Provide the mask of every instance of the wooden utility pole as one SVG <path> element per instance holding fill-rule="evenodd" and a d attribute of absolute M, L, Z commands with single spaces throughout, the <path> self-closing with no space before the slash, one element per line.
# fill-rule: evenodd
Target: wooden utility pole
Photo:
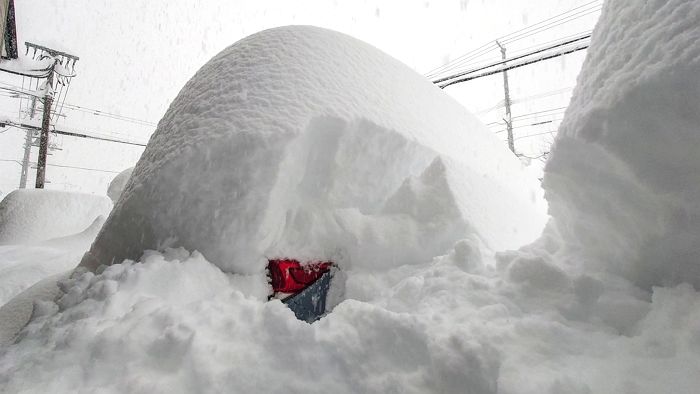
<path fill-rule="evenodd" d="M 33 131 L 28 129 L 27 128 L 26 133 L 23 158 L 20 179 L 20 183 L 19 188 L 26 188 L 30 165 L 29 164 L 33 135 Z"/>
<path fill-rule="evenodd" d="M 30 129 L 26 129 L 26 133 L 24 149 L 24 154 L 22 164 L 19 188 L 26 188 L 29 172 L 30 164 L 31 148 L 33 144 L 34 130 Z M 36 106 L 37 98 L 33 95 L 32 102 L 30 112 L 30 119 L 33 120 L 36 114 Z"/>
<path fill-rule="evenodd" d="M 511 109 L 511 102 L 509 94 L 509 89 L 507 71 L 504 70 L 503 73 L 504 86 L 505 100 L 505 104 L 506 116 L 504 119 L 505 123 L 506 121 L 508 146 L 511 151 L 515 153 L 512 122 Z M 498 41 L 495 42 L 499 47 L 501 51 L 502 56 L 502 60 L 506 61 L 506 48 Z"/>
<path fill-rule="evenodd" d="M 46 167 L 49 139 L 49 126 L 51 115 L 51 109 L 53 101 L 53 88 L 54 70 L 57 60 L 54 60 L 53 64 L 50 68 L 46 84 L 46 93 L 44 97 L 44 102 L 42 124 L 40 136 L 39 153 L 37 168 L 36 182 L 35 187 L 40 189 L 44 188 Z"/>
<path fill-rule="evenodd" d="M 80 59 L 76 56 L 29 42 L 24 42 L 27 47 L 27 53 L 31 49 L 34 51 L 32 56 L 34 60 L 42 60 L 50 57 L 52 62 L 51 66 L 47 69 L 45 92 L 43 100 L 43 113 L 39 147 L 39 156 L 37 162 L 36 188 L 43 188 L 45 183 L 46 170 L 46 166 L 49 144 L 49 131 L 51 116 L 51 110 L 54 98 L 54 81 L 57 64 L 62 65 L 59 69 L 60 76 L 58 82 L 63 85 L 66 85 L 66 81 L 74 76 L 74 69 L 75 63 Z"/>

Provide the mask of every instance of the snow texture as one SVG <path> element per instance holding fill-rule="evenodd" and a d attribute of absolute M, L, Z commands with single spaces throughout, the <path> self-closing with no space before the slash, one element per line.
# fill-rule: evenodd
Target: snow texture
<path fill-rule="evenodd" d="M 591 269 L 602 269 L 621 274 L 647 290 L 654 285 L 674 285 L 685 281 L 700 289 L 700 109 L 700 8 L 697 1 L 675 0 L 632 3 L 617 1 L 608 3 L 596 30 L 573 97 L 546 167 L 544 182 L 551 213 L 561 234 L 574 249 L 583 249 Z"/>
<path fill-rule="evenodd" d="M 209 261 L 200 253 L 168 248 L 93 272 L 82 268 L 57 283 L 63 294 L 53 301 L 35 302 L 30 322 L 15 342 L 0 351 L 0 392 L 64 392 L 139 393 L 244 392 L 485 393 L 516 394 L 696 393 L 700 383 L 700 293 L 687 282 L 693 283 L 689 241 L 698 234 L 693 222 L 698 199 L 690 184 L 700 155 L 684 154 L 677 139 L 693 150 L 691 131 L 700 124 L 696 111 L 679 112 L 684 107 L 675 96 L 696 98 L 697 65 L 700 42 L 697 38 L 700 7 L 695 0 L 645 1 L 608 0 L 593 37 L 589 57 L 545 177 L 553 217 L 537 241 L 518 250 L 493 253 L 476 230 L 443 252 L 414 264 L 392 264 L 381 270 L 348 268 L 344 300 L 329 315 L 311 325 L 300 321 L 278 300 L 266 302 L 268 288 L 262 271 L 248 275 L 229 273 L 218 261 Z M 405 200 L 444 201 L 439 175 L 452 165 L 443 157 L 428 162 L 418 175 L 396 186 L 416 193 L 393 193 L 382 208 L 389 212 L 407 204 Z M 164 175 L 146 163 L 138 165 L 116 209 L 127 207 L 127 196 L 143 188 L 135 180 Z M 647 236 L 669 230 L 667 241 L 654 244 L 667 255 L 649 270 Z M 415 204 L 414 217 L 426 218 L 440 211 L 446 218 L 463 211 L 446 209 L 458 204 Z M 649 217 L 665 218 L 675 208 L 688 215 L 658 227 Z M 199 188 L 201 199 L 217 199 L 213 189 Z M 207 122 L 192 120 L 207 139 Z M 618 132 L 630 146 L 611 144 Z M 665 190 L 657 184 L 659 172 L 667 175 Z M 687 274 L 683 279 L 672 276 L 674 267 Z M 378 145 L 368 144 L 355 148 L 363 153 Z M 665 121 L 663 128 L 654 129 L 655 118 Z M 369 229 L 382 230 L 376 217 Z M 647 162 L 635 156 L 642 153 L 654 159 Z M 299 142 L 293 145 L 311 150 L 312 145 Z M 249 133 L 250 145 L 261 135 Z M 667 144 L 658 146 L 661 131 Z M 171 152 L 174 158 L 182 158 L 183 152 Z M 648 286 L 657 281 L 668 286 Z"/>
<path fill-rule="evenodd" d="M 56 238 L 31 245 L 0 245 L 0 306 L 25 289 L 48 276 L 73 269 L 78 263 L 91 244 L 104 222 L 105 218 L 100 216 L 83 232 L 69 236 Z"/>
<path fill-rule="evenodd" d="M 546 218 L 536 179 L 526 177 L 517 159 L 472 115 L 417 73 L 377 49 L 348 36 L 320 28 L 297 26 L 267 30 L 242 40 L 221 52 L 197 72 L 175 99 L 158 126 L 114 210 L 82 264 L 90 268 L 140 257 L 144 250 L 180 246 L 203 253 L 207 259 L 229 272 L 252 273 L 263 271 L 267 258 L 290 257 L 302 260 L 331 260 L 343 265 L 379 268 L 425 261 L 449 248 L 457 240 L 473 233 L 490 249 L 514 248 L 533 240 L 540 233 Z"/>
<path fill-rule="evenodd" d="M 101 196 L 71 192 L 67 192 L 39 189 L 18 189 L 7 195 L 0 203 L 0 245 L 34 243 L 54 238 L 72 235 L 84 231 L 100 216 L 107 216 L 112 208 L 112 204 L 108 198 Z"/>
<path fill-rule="evenodd" d="M 107 195 L 115 204 L 125 188 L 126 184 L 130 177 L 133 170 L 133 167 L 125 170 L 119 173 L 110 183 L 107 190 Z"/>
<path fill-rule="evenodd" d="M 0 345 L 9 343 L 15 339 L 16 335 L 25 325 L 33 313 L 36 303 L 40 301 L 51 301 L 61 293 L 56 286 L 57 279 L 69 276 L 87 250 L 105 221 L 105 216 L 99 216 L 89 227 L 80 233 L 31 244 L 11 245 L 0 245 Z"/>

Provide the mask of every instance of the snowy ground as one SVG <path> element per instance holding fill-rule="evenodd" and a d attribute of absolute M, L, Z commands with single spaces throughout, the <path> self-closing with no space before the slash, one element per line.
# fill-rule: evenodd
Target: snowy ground
<path fill-rule="evenodd" d="M 58 284 L 64 294 L 54 302 L 37 302 L 31 322 L 14 343 L 0 350 L 0 388 L 8 392 L 328 392 L 583 393 L 695 393 L 700 385 L 700 303 L 698 265 L 699 225 L 700 121 L 700 7 L 692 0 L 650 1 L 642 5 L 618 0 L 607 3 L 545 174 L 544 184 L 552 218 L 537 240 L 516 251 L 495 247 L 488 223 L 508 224 L 507 216 L 493 214 L 488 199 L 468 200 L 470 173 L 450 172 L 452 152 L 463 144 L 447 128 L 425 129 L 414 125 L 435 126 L 430 117 L 444 115 L 405 104 L 427 96 L 409 94 L 422 89 L 403 69 L 368 50 L 347 46 L 348 53 L 368 55 L 347 62 L 361 76 L 367 61 L 394 78 L 377 81 L 375 88 L 403 82 L 407 94 L 367 104 L 351 79 L 323 85 L 282 107 L 269 98 L 252 95 L 257 103 L 301 121 L 289 130 L 271 121 L 298 142 L 278 145 L 282 156 L 309 148 L 306 112 L 295 105 L 328 108 L 324 94 L 339 86 L 350 95 L 332 102 L 373 122 L 360 129 L 389 130 L 381 145 L 418 168 L 400 167 L 382 176 L 414 192 L 399 212 L 386 208 L 397 194 L 374 188 L 368 201 L 334 192 L 327 173 L 310 171 L 319 160 L 291 162 L 299 166 L 273 166 L 269 174 L 282 177 L 282 183 L 246 183 L 254 193 L 297 182 L 325 192 L 303 209 L 280 196 L 259 206 L 306 219 L 310 236 L 347 246 L 359 227 L 339 225 L 348 205 L 367 217 L 363 230 L 377 229 L 376 215 L 418 228 L 433 221 L 430 213 L 450 212 L 464 223 L 462 236 L 435 257 L 370 265 L 348 264 L 345 298 L 329 315 L 312 325 L 300 321 L 279 301 L 266 302 L 267 288 L 258 261 L 245 258 L 278 245 L 300 253 L 292 231 L 275 234 L 277 242 L 257 241 L 245 254 L 227 253 L 230 249 L 201 244 L 214 252 L 210 262 L 201 253 L 166 247 L 179 241 L 166 238 L 168 205 L 150 197 L 153 190 L 167 190 L 179 215 L 170 225 L 219 226 L 218 213 L 203 220 L 185 213 L 226 199 L 221 215 L 234 219 L 226 209 L 246 206 L 238 195 L 202 193 L 199 200 L 173 186 L 201 168 L 166 164 L 164 158 L 191 159 L 204 152 L 216 161 L 227 145 L 209 151 L 189 140 L 182 151 L 147 149 L 95 245 L 89 268 L 123 253 L 124 239 L 159 244 L 161 252 L 149 251 L 123 263 L 97 267 L 94 273 L 83 268 Z M 225 142 L 222 130 L 208 128 L 207 118 L 197 114 L 197 102 L 178 98 L 153 139 L 186 136 L 188 127 Z M 481 193 L 494 193 L 510 181 L 526 184 L 526 173 L 511 169 L 506 158 L 481 164 L 459 158 L 471 172 L 479 168 L 492 179 Z M 255 132 L 248 135 L 250 157 L 230 159 L 239 166 L 251 164 L 267 147 Z M 397 251 L 401 243 L 372 232 L 368 238 L 381 253 Z M 38 248 L 6 246 L 0 256 L 16 253 L 25 261 L 38 260 Z M 492 145 L 476 124 L 466 139 L 483 148 Z M 339 167 L 338 171 L 350 185 L 373 177 Z M 331 159 L 347 158 L 352 138 L 334 141 L 339 148 Z M 245 219 L 264 231 L 274 215 L 261 220 L 251 213 Z M 185 87 L 205 97 L 207 91 L 196 77 Z M 429 147 L 425 160 L 412 159 L 405 151 Z M 184 242 L 201 243 L 195 231 L 179 231 Z M 250 236 L 240 227 L 221 227 L 226 234 Z M 425 180 L 443 179 L 442 189 L 425 188 Z M 359 165 L 351 160 L 337 162 L 353 170 L 376 166 Z M 240 86 L 221 90 L 238 97 L 245 102 Z M 162 217 L 143 215 L 145 206 L 166 214 Z M 321 34 L 331 47 L 344 38 Z M 291 34 L 291 42 L 303 42 L 308 32 Z M 365 147 L 351 152 L 372 158 L 373 150 Z M 214 60 L 199 76 L 225 64 Z M 529 195 L 518 188 L 505 188 L 516 197 Z M 380 227 L 390 235 L 405 234 L 391 227 Z M 232 124 L 245 130 L 245 122 L 233 116 Z M 265 41 L 250 38 L 246 45 L 254 47 Z M 88 244 L 75 245 L 71 253 L 86 250 Z M 446 165 L 433 167 L 435 154 Z M 314 136 L 333 134 L 332 126 Z M 290 187 L 291 201 L 301 197 Z M 303 76 L 304 67 L 288 71 Z M 110 247 L 109 233 L 120 247 Z M 264 128 L 267 137 L 278 129 Z M 538 214 L 535 197 L 531 214 Z M 486 212 L 488 221 L 475 213 Z"/>

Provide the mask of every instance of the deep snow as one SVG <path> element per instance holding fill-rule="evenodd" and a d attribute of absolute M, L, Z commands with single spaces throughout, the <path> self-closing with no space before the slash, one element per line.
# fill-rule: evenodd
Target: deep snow
<path fill-rule="evenodd" d="M 66 293 L 55 302 L 39 302 L 33 319 L 17 343 L 2 350 L 0 357 L 0 388 L 10 392 L 198 392 L 263 391 L 274 392 L 380 392 L 567 393 L 695 393 L 700 383 L 700 294 L 689 284 L 698 279 L 690 269 L 681 277 L 670 275 L 669 265 L 655 265 L 652 271 L 641 257 L 648 248 L 632 248 L 651 234 L 670 230 L 668 240 L 697 236 L 692 225 L 699 194 L 693 185 L 673 181 L 693 178 L 700 155 L 685 154 L 700 122 L 695 111 L 681 111 L 671 93 L 696 98 L 700 41 L 688 37 L 698 37 L 700 8 L 693 0 L 648 1 L 643 4 L 615 0 L 608 2 L 593 38 L 591 52 L 547 170 L 545 183 L 553 217 L 539 240 L 518 250 L 494 253 L 473 233 L 440 256 L 411 264 L 392 264 L 376 269 L 353 265 L 347 276 L 345 300 L 328 316 L 311 325 L 299 321 L 279 301 L 265 302 L 267 290 L 260 272 L 247 275 L 226 273 L 199 253 L 173 249 L 145 253 L 140 261 L 111 265 L 98 273 L 80 272 L 59 284 Z M 688 217 L 659 226 L 646 219 L 679 209 Z M 687 243 L 659 243 L 659 250 L 686 255 L 695 251 Z M 654 119 L 664 119 L 668 144 L 658 148 Z M 658 172 L 665 173 L 669 185 L 667 199 L 660 195 Z M 629 140 L 629 150 L 611 142 L 617 133 Z M 669 283 L 668 287 L 650 287 L 645 277 Z M 640 166 L 639 150 L 652 159 Z M 420 176 L 406 183 L 410 186 L 421 182 Z M 652 201 L 639 208 L 635 201 Z M 689 77 L 683 84 L 673 78 Z M 599 242 L 582 238 L 596 236 Z"/>
<path fill-rule="evenodd" d="M 142 250 L 176 246 L 198 251 L 228 273 L 260 273 L 270 258 L 334 261 L 343 266 L 384 269 L 398 265 L 423 262 L 443 252 L 462 237 L 474 236 L 491 249 L 515 248 L 538 237 L 546 218 L 537 180 L 526 175 L 517 159 L 475 117 L 416 72 L 373 47 L 340 33 L 306 25 L 266 30 L 235 43 L 202 67 L 180 92 L 158 126 L 114 210 L 81 265 L 91 268 L 140 257 Z"/>
<path fill-rule="evenodd" d="M 544 184 L 552 215 L 560 232 L 571 248 L 581 248 L 588 269 L 609 271 L 620 274 L 647 290 L 656 285 L 675 285 L 686 281 L 700 289 L 700 88 L 700 8 L 697 1 L 649 1 L 635 7 L 619 1 L 609 3 L 594 34 L 595 45 L 589 50 L 579 81 L 545 170 Z"/>

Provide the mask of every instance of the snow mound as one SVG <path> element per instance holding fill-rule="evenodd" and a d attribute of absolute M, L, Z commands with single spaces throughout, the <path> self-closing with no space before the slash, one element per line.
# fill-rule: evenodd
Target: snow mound
<path fill-rule="evenodd" d="M 638 3 L 615 1 L 607 3 L 596 30 L 573 97 L 545 170 L 544 184 L 551 214 L 563 236 L 573 248 L 584 250 L 590 265 L 623 275 L 643 287 L 688 282 L 700 289 L 700 110 L 700 8 L 695 0 L 673 0 Z"/>
<path fill-rule="evenodd" d="M 107 216 L 113 205 L 107 197 L 80 193 L 38 189 L 18 189 L 7 195 L 0 203 L 0 245 L 28 243 L 33 243 L 59 237 L 68 236 L 84 231 L 100 216 Z"/>
<path fill-rule="evenodd" d="M 628 289 L 563 271 L 550 261 L 534 258 L 513 262 L 514 269 L 493 276 L 467 267 L 480 265 L 465 241 L 447 255 L 419 265 L 407 265 L 382 272 L 353 272 L 347 279 L 348 297 L 327 316 L 311 325 L 296 319 L 292 311 L 277 300 L 267 303 L 265 275 L 228 275 L 196 253 L 167 249 L 165 253 L 148 252 L 139 263 L 127 262 L 110 266 L 98 275 L 86 272 L 58 282 L 63 294 L 57 301 L 36 302 L 30 324 L 21 332 L 19 341 L 0 352 L 0 392 L 166 392 L 170 393 L 211 392 L 328 392 L 329 386 L 337 393 L 518 393 L 695 393 L 700 382 L 697 367 L 700 350 L 697 322 L 700 317 L 700 295 L 687 285 L 655 289 L 649 300 L 642 301 L 625 294 Z M 533 279 L 541 272 L 547 273 L 540 282 Z"/>
<path fill-rule="evenodd" d="M 125 188 L 126 184 L 130 177 L 133 170 L 133 167 L 124 170 L 117 175 L 113 179 L 110 183 L 107 190 L 107 195 L 115 204 Z"/>
<path fill-rule="evenodd" d="M 118 203 L 82 264 L 93 269 L 98 265 L 138 258 L 144 250 L 180 246 L 203 253 L 212 262 L 229 272 L 261 272 L 268 258 L 285 257 L 332 260 L 350 266 L 386 268 L 394 265 L 421 262 L 447 250 L 457 240 L 474 233 L 488 248 L 515 248 L 538 237 L 546 217 L 535 179 L 526 177 L 518 161 L 475 117 L 417 73 L 371 46 L 343 34 L 313 27 L 294 26 L 267 30 L 239 41 L 210 60 L 185 86 L 161 120 Z"/>

